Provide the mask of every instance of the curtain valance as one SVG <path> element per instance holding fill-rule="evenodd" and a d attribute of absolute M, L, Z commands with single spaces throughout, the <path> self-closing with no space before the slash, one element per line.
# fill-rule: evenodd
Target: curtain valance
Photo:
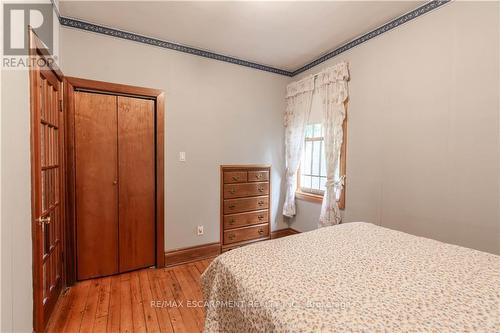
<path fill-rule="evenodd" d="M 326 84 L 334 82 L 342 81 L 346 81 L 349 79 L 349 75 L 347 63 L 343 62 L 326 69 L 317 74 L 316 82 L 316 86 L 320 86 Z"/>
<path fill-rule="evenodd" d="M 287 85 L 286 90 L 286 98 L 293 97 L 299 94 L 312 91 L 324 85 L 328 84 L 337 83 L 339 98 L 342 103 L 347 97 L 348 94 L 347 89 L 347 82 L 349 79 L 349 74 L 347 62 L 342 62 L 331 67 L 327 68 L 315 75 L 310 75 L 298 81 L 293 82 Z"/>
<path fill-rule="evenodd" d="M 347 81 L 349 80 L 349 75 L 347 63 L 344 62 L 328 68 L 319 73 L 316 78 L 315 84 L 315 88 L 318 89 L 326 85 L 330 86 L 331 95 L 329 97 L 331 103 L 341 104 L 347 99 L 348 93 Z"/>
<path fill-rule="evenodd" d="M 286 98 L 292 97 L 305 92 L 313 91 L 315 86 L 315 79 L 313 75 L 311 75 L 307 77 L 298 81 L 290 83 L 286 88 Z"/>

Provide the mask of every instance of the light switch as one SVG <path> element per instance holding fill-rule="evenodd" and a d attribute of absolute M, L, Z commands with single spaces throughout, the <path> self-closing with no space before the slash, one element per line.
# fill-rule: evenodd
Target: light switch
<path fill-rule="evenodd" d="M 184 162 L 186 161 L 186 153 L 184 152 L 179 152 L 179 161 Z"/>

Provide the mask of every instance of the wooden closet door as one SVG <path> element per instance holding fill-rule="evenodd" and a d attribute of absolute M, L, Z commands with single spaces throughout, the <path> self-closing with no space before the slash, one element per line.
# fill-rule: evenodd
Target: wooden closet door
<path fill-rule="evenodd" d="M 118 163 L 117 140 L 117 97 L 109 95 L 83 92 L 75 92 L 75 138 L 76 232 L 77 254 L 77 275 L 79 280 L 113 274 L 119 272 L 118 247 L 118 176 L 117 167 Z"/>
<path fill-rule="evenodd" d="M 145 99 L 118 96 L 118 145 L 119 167 L 119 264 L 121 272 L 155 265 L 155 160 L 154 101 Z"/>

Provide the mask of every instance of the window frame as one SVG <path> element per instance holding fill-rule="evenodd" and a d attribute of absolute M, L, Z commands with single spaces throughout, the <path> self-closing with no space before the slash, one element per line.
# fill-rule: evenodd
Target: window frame
<path fill-rule="evenodd" d="M 297 176 L 297 183 L 296 198 L 302 200 L 312 202 L 321 203 L 323 199 L 323 194 L 314 193 L 312 192 L 302 191 L 300 184 L 301 176 L 301 169 L 299 165 Z M 339 172 L 341 176 L 346 175 L 346 156 L 347 148 L 346 150 L 347 142 L 347 101 L 344 105 L 346 112 L 346 116 L 342 125 L 343 131 L 343 141 L 341 146 L 340 155 L 340 172 Z M 344 177 L 344 185 L 341 191 L 340 196 L 338 202 L 339 209 L 345 209 L 345 198 L 346 184 L 346 180 Z"/>

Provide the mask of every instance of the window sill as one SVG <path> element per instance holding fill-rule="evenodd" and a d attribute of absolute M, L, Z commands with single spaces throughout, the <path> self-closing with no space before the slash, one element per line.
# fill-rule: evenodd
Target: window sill
<path fill-rule="evenodd" d="M 300 191 L 296 191 L 296 199 L 297 199 L 310 202 L 317 203 L 321 204 L 323 200 L 323 195 L 321 195 L 310 193 Z M 338 201 L 339 208 L 340 210 L 344 210 L 345 208 L 344 204 L 342 200 Z"/>
<path fill-rule="evenodd" d="M 301 200 L 318 203 L 322 203 L 323 199 L 323 195 L 321 195 L 310 193 L 300 191 L 296 191 L 296 198 Z"/>

